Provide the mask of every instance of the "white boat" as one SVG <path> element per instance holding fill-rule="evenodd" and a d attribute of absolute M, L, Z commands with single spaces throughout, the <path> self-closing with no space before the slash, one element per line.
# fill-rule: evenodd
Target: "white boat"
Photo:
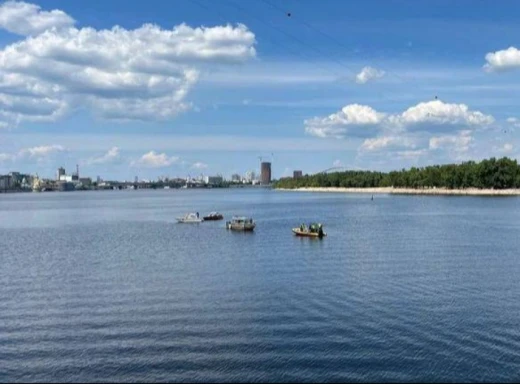
<path fill-rule="evenodd" d="M 240 231 L 253 231 L 256 225 L 252 218 L 242 217 L 233 217 L 231 221 L 226 222 L 226 228 L 231 230 Z"/>
<path fill-rule="evenodd" d="M 176 220 L 180 223 L 199 223 L 203 222 L 203 219 L 199 217 L 199 215 L 195 213 L 188 213 L 190 214 L 186 214 L 184 217 L 176 218 Z"/>

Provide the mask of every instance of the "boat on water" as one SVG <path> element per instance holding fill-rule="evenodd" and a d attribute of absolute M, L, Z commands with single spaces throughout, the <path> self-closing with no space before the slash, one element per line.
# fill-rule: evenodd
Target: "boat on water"
<path fill-rule="evenodd" d="M 304 224 L 297 228 L 293 228 L 292 231 L 296 236 L 307 237 L 318 238 L 322 238 L 328 235 L 323 231 L 323 227 L 322 224 L 318 223 L 311 223 L 308 227 Z"/>
<path fill-rule="evenodd" d="M 185 216 L 178 218 L 176 218 L 177 222 L 182 223 L 200 223 L 204 221 L 203 218 L 200 218 L 198 212 L 196 213 L 190 213 L 185 215 Z"/>
<path fill-rule="evenodd" d="M 212 221 L 221 220 L 224 218 L 223 215 L 217 212 L 212 212 L 205 216 L 203 217 L 204 221 Z"/>
<path fill-rule="evenodd" d="M 253 231 L 256 225 L 252 218 L 244 217 L 235 217 L 237 216 L 233 217 L 231 221 L 227 221 L 226 224 L 226 228 L 230 230 L 241 231 Z"/>

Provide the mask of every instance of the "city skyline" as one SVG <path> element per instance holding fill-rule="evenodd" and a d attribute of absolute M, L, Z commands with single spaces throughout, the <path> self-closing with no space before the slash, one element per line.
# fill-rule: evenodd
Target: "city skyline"
<path fill-rule="evenodd" d="M 258 157 L 268 158 L 273 154 L 273 179 L 292 175 L 295 169 L 311 174 L 333 167 L 380 171 L 505 156 L 518 159 L 520 116 L 515 105 L 519 95 L 520 52 L 515 37 L 520 31 L 514 16 L 520 4 L 505 0 L 498 8 L 490 2 L 459 1 L 456 7 L 444 0 L 430 3 L 408 1 L 351 3 L 331 0 L 276 3 L 269 0 L 218 3 L 209 1 L 125 3 L 119 0 L 104 4 L 47 0 L 35 2 L 0 2 L 0 175 L 13 171 L 51 176 L 56 168 L 78 165 L 90 176 L 103 175 L 108 179 L 131 180 L 136 176 L 153 179 L 161 175 L 215 174 L 230 175 L 260 169 Z"/>

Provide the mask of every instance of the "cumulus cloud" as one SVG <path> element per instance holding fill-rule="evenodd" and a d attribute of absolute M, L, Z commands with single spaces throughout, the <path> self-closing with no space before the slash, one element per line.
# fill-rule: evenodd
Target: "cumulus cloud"
<path fill-rule="evenodd" d="M 520 128 L 520 119 L 513 117 L 511 117 L 506 120 L 508 124 L 514 127 L 519 128 Z"/>
<path fill-rule="evenodd" d="M 11 155 L 13 154 L 4 153 L 0 153 L 0 163 L 6 163 L 4 162 L 14 161 L 16 157 L 17 156 Z"/>
<path fill-rule="evenodd" d="M 7 1 L 0 6 L 0 27 L 10 32 L 20 35 L 33 35 L 38 34 L 52 28 L 59 28 L 70 27 L 75 24 L 75 20 L 61 10 L 42 11 L 40 6 L 24 2 L 11 1 Z"/>
<path fill-rule="evenodd" d="M 43 158 L 56 153 L 65 151 L 64 147 L 60 145 L 50 145 L 46 146 L 40 146 L 24 149 L 19 152 L 18 156 L 27 156 L 30 158 Z"/>
<path fill-rule="evenodd" d="M 485 57 L 487 64 L 484 65 L 484 70 L 491 72 L 496 72 L 520 68 L 520 50 L 512 46 L 507 49 L 494 52 L 487 53 Z"/>
<path fill-rule="evenodd" d="M 97 164 L 104 164 L 111 163 L 115 161 L 120 159 L 120 152 L 119 148 L 115 146 L 110 149 L 102 156 L 98 157 L 94 157 L 87 160 L 86 163 L 90 165 Z"/>
<path fill-rule="evenodd" d="M 360 148 L 363 151 L 377 151 L 386 148 L 390 147 L 403 148 L 414 148 L 417 146 L 414 139 L 408 137 L 390 136 L 384 136 L 380 137 L 365 139 Z"/>
<path fill-rule="evenodd" d="M 423 102 L 408 109 L 400 115 L 389 117 L 392 123 L 404 125 L 409 128 L 423 125 L 436 126 L 483 126 L 491 124 L 495 121 L 491 115 L 485 115 L 479 111 L 470 111 L 468 106 L 464 104 L 455 104 L 445 103 L 439 100 L 435 100 L 428 102 Z"/>
<path fill-rule="evenodd" d="M 368 82 L 382 77 L 385 75 L 385 71 L 374 68 L 369 66 L 365 66 L 361 71 L 361 72 L 356 75 L 356 82 L 359 84 L 364 84 Z"/>
<path fill-rule="evenodd" d="M 370 136 L 373 132 L 373 128 L 381 124 L 385 118 L 385 114 L 377 112 L 372 108 L 368 106 L 356 104 L 351 104 L 342 108 L 342 110 L 336 113 L 323 118 L 316 117 L 312 119 L 305 120 L 306 132 L 311 135 L 324 138 L 329 137 L 341 138 L 348 134 L 356 136 Z"/>
<path fill-rule="evenodd" d="M 183 23 L 169 30 L 148 23 L 132 31 L 118 26 L 105 30 L 98 30 L 89 27 L 75 28 L 71 17 L 60 11 L 44 12 L 31 3 L 4 3 L 4 16 L 17 9 L 18 14 L 35 16 L 26 18 L 33 28 L 34 35 L 13 43 L 0 50 L 0 109 L 4 119 L 19 122 L 26 120 L 31 121 L 55 120 L 74 108 L 86 108 L 102 118 L 118 120 L 168 120 L 193 107 L 186 97 L 198 80 L 200 71 L 210 64 L 219 65 L 242 63 L 255 56 L 255 36 L 244 24 L 194 28 Z M 5 21 L 0 26 L 9 30 L 11 24 Z"/>
<path fill-rule="evenodd" d="M 427 155 L 428 153 L 427 149 L 423 148 L 424 149 L 413 150 L 397 151 L 397 157 L 402 158 L 400 159 L 414 160 L 419 158 L 420 157 Z"/>
<path fill-rule="evenodd" d="M 179 157 L 170 157 L 163 153 L 159 154 L 154 151 L 150 151 L 142 156 L 140 159 L 131 163 L 132 166 L 139 166 L 151 168 L 158 168 L 167 167 L 179 162 Z"/>
<path fill-rule="evenodd" d="M 486 115 L 479 111 L 472 111 L 464 104 L 455 104 L 445 103 L 439 100 L 434 100 L 427 102 L 423 102 L 409 108 L 402 113 L 394 114 L 381 113 L 366 105 L 353 104 L 345 106 L 341 111 L 323 118 L 316 117 L 312 119 L 304 121 L 306 132 L 311 135 L 324 138 L 329 137 L 341 138 L 346 136 L 357 137 L 374 137 L 378 132 L 385 131 L 393 132 L 430 131 L 438 132 L 444 130 L 460 130 L 468 128 L 486 127 L 495 121 L 491 115 Z"/>
<path fill-rule="evenodd" d="M 510 154 L 513 150 L 514 146 L 510 143 L 506 143 L 502 146 L 498 147 L 497 146 L 493 147 L 494 152 L 498 152 L 504 154 Z"/>
<path fill-rule="evenodd" d="M 208 165 L 202 162 L 197 162 L 193 164 L 192 164 L 191 168 L 196 169 L 204 169 L 208 168 Z"/>
<path fill-rule="evenodd" d="M 431 137 L 429 141 L 429 148 L 432 150 L 436 150 L 443 149 L 452 150 L 456 152 L 467 152 L 470 146 L 474 139 L 471 134 L 471 131 L 466 130 L 461 132 L 457 135 L 447 135 L 435 137 Z"/>
<path fill-rule="evenodd" d="M 14 161 L 23 160 L 35 160 L 39 161 L 47 158 L 58 153 L 66 151 L 66 148 L 60 145 L 55 144 L 53 145 L 48 145 L 38 146 L 27 148 L 22 149 L 17 152 L 9 154 L 10 153 L 0 153 L 0 162 Z"/>

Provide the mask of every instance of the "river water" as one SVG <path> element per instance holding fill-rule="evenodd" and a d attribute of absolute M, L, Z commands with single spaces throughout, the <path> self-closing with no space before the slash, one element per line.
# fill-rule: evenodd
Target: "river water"
<path fill-rule="evenodd" d="M 114 191 L 0 195 L 0 381 L 16 381 L 301 381 L 519 381 L 520 372 L 520 198 L 416 196 L 361 195 L 271 191 L 261 189 Z M 198 224 L 177 224 L 174 218 L 188 212 L 208 213 L 217 210 L 228 218 L 234 214 L 252 216 L 258 224 L 254 234 L 227 232 L 223 221 Z M 312 221 L 322 221 L 328 236 L 322 240 L 296 238 L 290 228 Z"/>

